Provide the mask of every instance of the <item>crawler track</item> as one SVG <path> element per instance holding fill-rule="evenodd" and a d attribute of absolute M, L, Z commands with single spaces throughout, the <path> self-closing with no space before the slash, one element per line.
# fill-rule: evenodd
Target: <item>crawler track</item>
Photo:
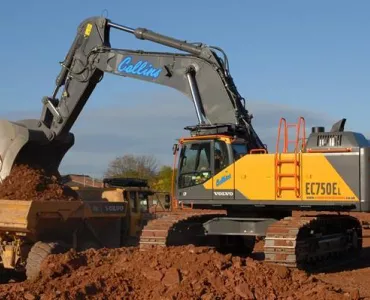
<path fill-rule="evenodd" d="M 318 215 L 314 216 L 309 216 L 287 217 L 275 223 L 269 227 L 265 240 L 264 252 L 266 261 L 272 263 L 312 271 L 338 265 L 338 256 L 342 257 L 341 262 L 356 258 L 362 247 L 362 227 L 360 221 L 352 216 L 344 215 Z"/>
<path fill-rule="evenodd" d="M 204 245 L 207 243 L 207 239 L 204 235 L 202 224 L 209 219 L 218 216 L 226 214 L 226 211 L 220 210 L 210 210 L 190 209 L 188 210 L 180 210 L 172 212 L 159 213 L 156 219 L 150 220 L 142 230 L 139 243 L 141 250 L 147 250 L 156 247 L 161 247 L 191 244 L 198 245 Z"/>
<path fill-rule="evenodd" d="M 265 239 L 264 253 L 266 262 L 309 271 L 318 271 L 333 268 L 351 261 L 357 258 L 362 248 L 362 235 L 363 225 L 357 218 L 347 215 L 334 215 L 320 215 L 287 217 L 275 223 L 269 227 Z M 192 244 L 198 246 L 214 246 L 214 241 L 204 234 L 203 223 L 216 216 L 225 215 L 227 211 L 201 210 L 181 210 L 173 212 L 159 213 L 156 219 L 149 221 L 142 231 L 139 242 L 141 251 L 147 250 L 152 248 Z"/>

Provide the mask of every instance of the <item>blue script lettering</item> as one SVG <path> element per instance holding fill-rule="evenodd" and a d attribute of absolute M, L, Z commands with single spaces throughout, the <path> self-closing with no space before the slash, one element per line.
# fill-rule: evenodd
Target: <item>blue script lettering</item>
<path fill-rule="evenodd" d="M 225 176 L 223 176 L 219 179 L 216 180 L 216 186 L 218 186 L 224 183 L 230 179 L 231 179 L 231 174 Z"/>
<path fill-rule="evenodd" d="M 154 68 L 148 61 L 144 61 L 140 60 L 135 64 L 131 64 L 132 58 L 133 57 L 128 56 L 123 59 L 118 66 L 117 70 L 120 72 L 147 77 L 157 78 L 160 74 L 162 70 L 161 68 Z"/>

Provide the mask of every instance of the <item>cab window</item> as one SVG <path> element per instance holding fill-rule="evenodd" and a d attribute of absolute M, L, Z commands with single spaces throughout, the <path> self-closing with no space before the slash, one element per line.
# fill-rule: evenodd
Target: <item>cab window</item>
<path fill-rule="evenodd" d="M 182 188 L 188 187 L 204 183 L 207 180 L 211 177 L 211 162 L 210 158 L 211 150 L 211 142 L 197 142 L 193 143 L 185 144 L 182 149 L 180 155 L 179 180 L 179 187 Z"/>
<path fill-rule="evenodd" d="M 143 192 L 139 192 L 138 195 L 140 203 L 140 211 L 143 212 L 148 212 L 149 210 L 149 198 L 147 193 Z"/>
<path fill-rule="evenodd" d="M 234 157 L 234 161 L 236 161 L 242 157 L 249 152 L 246 145 L 241 143 L 234 143 L 236 144 L 232 144 L 233 153 Z"/>

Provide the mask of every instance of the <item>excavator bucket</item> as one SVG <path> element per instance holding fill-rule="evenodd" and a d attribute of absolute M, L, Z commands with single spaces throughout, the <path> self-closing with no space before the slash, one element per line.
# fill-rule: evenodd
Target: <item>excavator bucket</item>
<path fill-rule="evenodd" d="M 38 167 L 54 174 L 59 174 L 58 169 L 61 161 L 67 151 L 71 148 L 74 143 L 74 136 L 71 132 L 66 135 L 50 141 L 42 130 L 37 125 L 39 120 L 23 120 L 15 122 L 4 120 L 0 120 L 0 181 L 4 180 L 10 173 L 15 164 L 25 164 L 31 167 Z"/>

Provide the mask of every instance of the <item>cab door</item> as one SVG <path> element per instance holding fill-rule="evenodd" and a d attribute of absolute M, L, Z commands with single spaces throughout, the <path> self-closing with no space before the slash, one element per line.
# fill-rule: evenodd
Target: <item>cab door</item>
<path fill-rule="evenodd" d="M 136 236 L 139 231 L 141 230 L 140 225 L 141 213 L 139 207 L 139 203 L 138 198 L 137 191 L 129 191 L 127 192 L 130 206 L 130 222 L 129 235 L 132 237 Z"/>
<path fill-rule="evenodd" d="M 212 177 L 213 173 L 212 144 L 213 144 L 212 140 L 195 140 L 184 143 L 182 146 L 179 159 L 179 167 L 177 181 L 177 194 L 178 200 L 186 202 L 194 200 L 212 200 L 213 189 L 212 184 L 213 182 Z"/>
<path fill-rule="evenodd" d="M 231 144 L 226 142 L 226 140 L 219 139 L 214 141 L 213 146 L 213 177 L 213 199 L 235 199 L 235 184 L 234 167 L 231 146 Z"/>

